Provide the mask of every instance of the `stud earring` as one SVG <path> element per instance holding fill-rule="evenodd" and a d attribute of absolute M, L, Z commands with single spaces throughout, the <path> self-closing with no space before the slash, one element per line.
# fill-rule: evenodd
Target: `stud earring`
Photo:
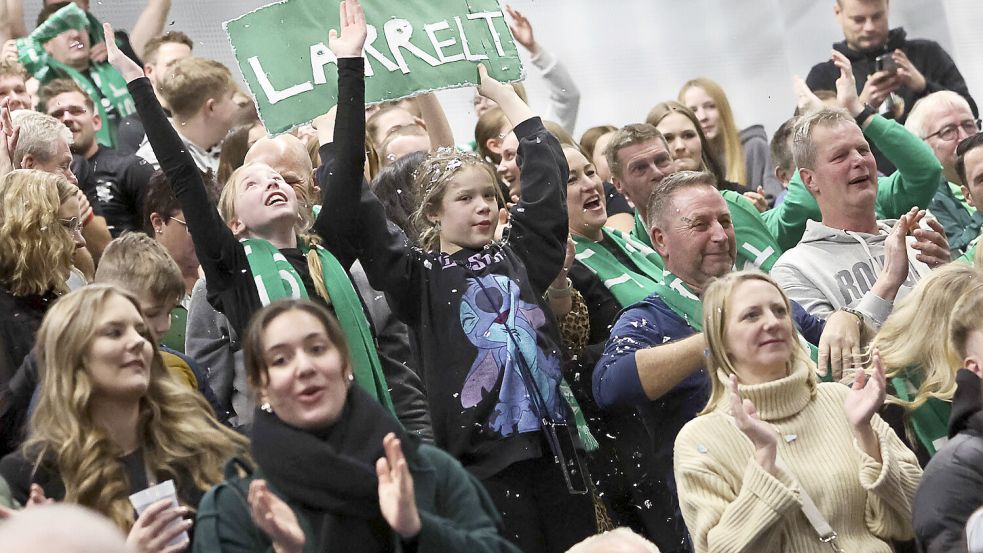
<path fill-rule="evenodd" d="M 267 413 L 272 414 L 273 414 L 273 410 L 269 402 L 263 402 L 260 407 L 260 409 Z"/>

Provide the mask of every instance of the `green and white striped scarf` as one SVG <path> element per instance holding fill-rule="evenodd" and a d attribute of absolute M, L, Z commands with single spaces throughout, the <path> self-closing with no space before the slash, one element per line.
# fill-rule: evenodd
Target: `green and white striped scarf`
<path fill-rule="evenodd" d="M 615 246 L 631 260 L 637 270 L 626 266 L 606 247 L 587 238 L 573 234 L 570 235 L 575 244 L 577 261 L 592 271 L 612 294 L 623 308 L 640 301 L 655 291 L 655 283 L 660 281 L 664 266 L 660 255 L 647 245 L 633 238 L 628 234 L 615 229 L 604 228 L 602 231 L 606 242 Z"/>

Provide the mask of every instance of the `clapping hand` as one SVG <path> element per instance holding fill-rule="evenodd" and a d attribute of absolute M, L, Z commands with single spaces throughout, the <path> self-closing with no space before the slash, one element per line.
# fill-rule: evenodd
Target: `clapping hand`
<path fill-rule="evenodd" d="M 381 457 L 376 464 L 376 470 L 379 482 L 378 493 L 382 515 L 397 534 L 404 539 L 410 539 L 418 535 L 423 526 L 416 505 L 413 481 L 399 440 L 394 433 L 388 433 L 384 439 L 385 457 Z"/>
<path fill-rule="evenodd" d="M 249 486 L 248 501 L 251 517 L 254 523 L 272 540 L 274 549 L 278 553 L 300 553 L 303 549 L 306 539 L 297 519 L 291 508 L 282 500 L 270 491 L 264 480 L 254 480 Z"/>
<path fill-rule="evenodd" d="M 755 458 L 762 467 L 770 473 L 774 473 L 777 454 L 777 432 L 768 424 L 760 420 L 754 405 L 749 399 L 741 399 L 738 388 L 736 375 L 731 375 L 728 384 L 730 396 L 731 413 L 738 429 L 750 439 L 755 449 Z"/>
<path fill-rule="evenodd" d="M 884 403 L 886 396 L 886 380 L 884 368 L 878 352 L 875 348 L 871 356 L 872 374 L 868 377 L 865 371 L 859 369 L 856 373 L 856 377 L 844 403 L 844 407 L 848 421 L 853 429 L 858 431 L 870 428 L 871 419 Z"/>
<path fill-rule="evenodd" d="M 917 251 L 916 259 L 924 263 L 933 269 L 947 263 L 951 260 L 951 252 L 944 228 L 936 219 L 930 217 L 924 219 L 930 229 L 916 228 L 912 233 L 916 240 L 911 247 Z"/>

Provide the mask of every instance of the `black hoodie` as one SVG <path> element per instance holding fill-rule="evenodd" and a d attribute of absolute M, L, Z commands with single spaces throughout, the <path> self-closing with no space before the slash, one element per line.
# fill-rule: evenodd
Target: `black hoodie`
<path fill-rule="evenodd" d="M 964 532 L 966 521 L 973 512 L 983 504 L 983 410 L 983 397 L 981 393 L 981 381 L 974 373 L 961 368 L 957 374 L 957 388 L 953 400 L 949 424 L 949 442 L 934 456 L 925 469 L 922 480 L 915 498 L 913 510 L 913 526 L 920 549 L 926 553 L 966 551 Z"/>
<path fill-rule="evenodd" d="M 926 95 L 943 90 L 951 90 L 963 96 L 968 102 L 975 118 L 978 114 L 977 106 L 970 95 L 964 79 L 952 59 L 938 43 L 930 40 L 917 39 L 907 40 L 905 31 L 900 27 L 891 30 L 884 46 L 862 51 L 851 50 L 844 41 L 833 44 L 833 48 L 842 53 L 851 61 L 858 93 L 862 91 L 869 75 L 874 72 L 875 58 L 880 55 L 900 48 L 912 63 L 923 75 L 926 81 L 926 88 L 919 94 L 903 85 L 894 92 L 904 100 L 904 111 L 898 121 L 903 124 L 915 102 Z M 836 91 L 835 83 L 839 75 L 839 70 L 832 61 L 828 60 L 813 66 L 808 75 L 806 81 L 810 89 Z M 892 174 L 895 168 L 874 149 L 879 171 L 884 174 Z"/>

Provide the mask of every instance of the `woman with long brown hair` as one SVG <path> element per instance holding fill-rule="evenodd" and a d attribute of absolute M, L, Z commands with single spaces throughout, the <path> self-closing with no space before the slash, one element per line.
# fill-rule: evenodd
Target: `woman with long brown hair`
<path fill-rule="evenodd" d="M 23 504 L 33 495 L 83 505 L 103 514 L 129 535 L 129 544 L 140 552 L 177 551 L 164 546 L 190 527 L 190 521 L 168 526 L 188 511 L 187 507 L 172 509 L 159 502 L 136 517 L 128 496 L 161 482 L 173 479 L 180 504 L 194 508 L 205 490 L 222 479 L 224 462 L 245 449 L 246 439 L 218 424 L 203 398 L 174 381 L 163 364 L 155 339 L 135 297 L 107 285 L 91 285 L 64 296 L 50 310 L 39 330 L 37 354 L 42 376 L 39 399 L 30 422 L 30 435 L 22 449 L 0 460 L 0 474 L 11 486 L 14 498 Z"/>

